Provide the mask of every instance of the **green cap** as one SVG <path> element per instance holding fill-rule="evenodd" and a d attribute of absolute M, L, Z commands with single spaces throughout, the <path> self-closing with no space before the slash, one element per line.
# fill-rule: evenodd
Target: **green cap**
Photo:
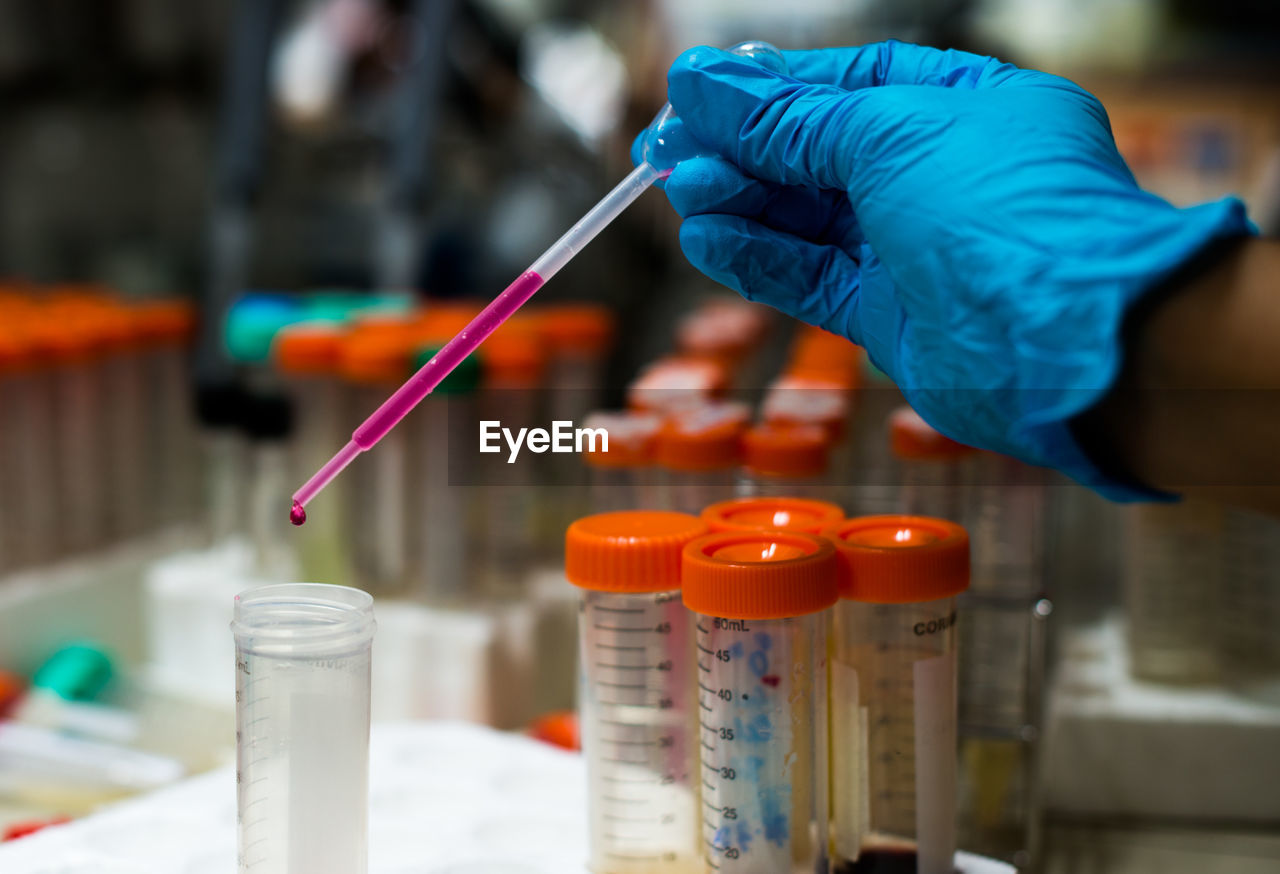
<path fill-rule="evenodd" d="M 67 646 L 54 653 L 37 671 L 32 681 L 33 686 L 50 691 L 67 700 L 88 700 L 97 696 L 113 676 L 112 660 L 104 650 L 91 642 L 78 642 Z"/>
<path fill-rule="evenodd" d="M 433 394 L 459 395 L 473 393 L 479 389 L 482 372 L 478 354 L 473 353 L 459 363 L 451 373 L 433 390 Z M 443 348 L 441 344 L 433 344 L 421 348 L 414 357 L 412 369 L 416 371 Z"/>

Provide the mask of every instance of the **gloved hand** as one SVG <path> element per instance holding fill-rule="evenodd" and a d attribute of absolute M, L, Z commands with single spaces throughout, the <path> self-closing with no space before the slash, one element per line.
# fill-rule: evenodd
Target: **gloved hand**
<path fill-rule="evenodd" d="M 791 74 L 781 75 L 719 49 L 701 47 L 684 52 L 669 71 L 669 100 L 691 135 L 721 157 L 692 157 L 677 166 L 665 182 L 666 195 L 683 220 L 680 245 L 696 268 L 742 294 L 860 343 L 929 424 L 956 440 L 1057 468 L 1114 498 L 1150 497 L 1151 492 L 1108 480 L 1081 451 L 1068 428 L 1072 417 L 1093 405 L 1114 382 L 1122 361 L 1121 325 L 1128 308 L 1213 240 L 1252 232 L 1241 203 L 1234 198 L 1182 210 L 1140 189 L 1116 149 L 1104 109 L 1094 97 L 1065 79 L 970 54 L 891 42 L 851 48 L 785 53 Z"/>

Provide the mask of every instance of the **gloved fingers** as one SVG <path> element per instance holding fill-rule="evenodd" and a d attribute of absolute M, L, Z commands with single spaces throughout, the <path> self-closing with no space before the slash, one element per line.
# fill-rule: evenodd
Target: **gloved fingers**
<path fill-rule="evenodd" d="M 863 344 L 872 363 L 896 381 L 902 377 L 899 365 L 901 341 L 905 328 L 905 314 L 893 281 L 881 261 L 869 245 L 863 245 L 858 254 L 860 273 L 860 290 L 855 317 Z"/>
<path fill-rule="evenodd" d="M 791 76 L 806 83 L 830 85 L 849 90 L 892 85 L 932 85 L 946 87 L 975 88 L 996 86 L 1025 71 L 990 57 L 957 50 L 943 50 L 891 40 L 852 47 L 783 52 Z"/>
<path fill-rule="evenodd" d="M 859 139 L 849 134 L 852 113 L 856 111 L 859 93 L 828 85 L 812 85 L 772 71 L 748 59 L 718 49 L 701 47 L 686 51 L 673 64 L 668 75 L 668 94 L 673 106 L 694 137 L 757 178 L 781 184 L 846 189 Z"/>
<path fill-rule="evenodd" d="M 732 215 L 697 215 L 683 221 L 680 231 L 681 246 L 688 260 L 703 273 L 753 301 L 766 304 L 807 323 L 836 331 L 859 343 L 856 316 L 860 284 L 858 263 L 839 247 L 818 244 L 784 232 L 774 230 L 752 220 Z"/>
<path fill-rule="evenodd" d="M 680 163 L 667 179 L 666 193 L 673 207 L 682 218 L 703 214 L 730 214 L 752 219 L 776 230 L 784 231 L 821 244 L 833 244 L 853 253 L 864 240 L 848 199 L 843 191 L 781 185 L 760 181 L 744 174 L 738 167 L 721 158 L 695 158 Z"/>

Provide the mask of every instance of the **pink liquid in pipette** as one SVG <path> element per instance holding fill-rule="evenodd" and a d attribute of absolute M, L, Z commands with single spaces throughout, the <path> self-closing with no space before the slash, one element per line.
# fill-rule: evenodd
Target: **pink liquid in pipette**
<path fill-rule="evenodd" d="M 317 494 L 361 452 L 373 447 L 493 332 L 522 306 L 544 284 L 544 279 L 533 270 L 522 273 L 464 328 L 414 374 L 353 432 L 352 440 L 295 493 L 289 520 L 299 526 L 306 521 L 305 505 Z"/>
<path fill-rule="evenodd" d="M 369 449 L 379 441 L 492 333 L 524 304 L 543 284 L 543 278 L 531 270 L 521 275 L 411 377 L 353 432 L 352 440 L 363 450 Z"/>

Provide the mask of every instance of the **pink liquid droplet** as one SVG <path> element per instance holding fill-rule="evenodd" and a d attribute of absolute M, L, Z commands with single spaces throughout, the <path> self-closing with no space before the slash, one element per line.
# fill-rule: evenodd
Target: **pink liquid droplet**
<path fill-rule="evenodd" d="M 295 526 L 301 526 L 306 522 L 307 518 L 304 507 L 298 502 L 294 500 L 290 513 L 290 521 Z"/>

